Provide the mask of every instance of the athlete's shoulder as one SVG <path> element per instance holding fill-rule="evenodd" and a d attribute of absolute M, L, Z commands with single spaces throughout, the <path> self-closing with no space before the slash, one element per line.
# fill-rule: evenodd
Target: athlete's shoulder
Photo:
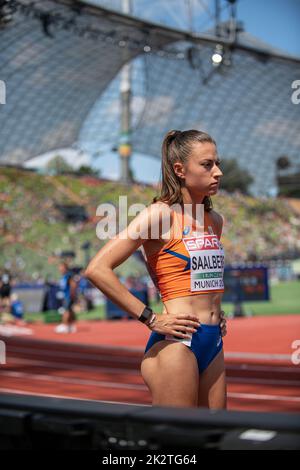
<path fill-rule="evenodd" d="M 151 227 L 151 234 L 152 234 L 150 238 L 154 237 L 156 239 L 164 239 L 167 233 L 169 237 L 169 232 L 173 226 L 174 216 L 173 211 L 171 206 L 166 203 L 161 201 L 156 202 L 151 204 L 147 207 L 148 213 L 148 226 Z"/>
<path fill-rule="evenodd" d="M 214 210 L 210 210 L 210 215 L 217 230 L 219 238 L 221 237 L 224 221 L 224 217 L 220 214 Z"/>
<path fill-rule="evenodd" d="M 224 217 L 219 213 L 213 209 L 213 210 L 210 211 L 210 214 L 214 221 L 217 223 L 222 225 L 224 221 Z"/>
<path fill-rule="evenodd" d="M 166 203 L 162 201 L 158 201 L 154 203 L 151 203 L 147 208 L 148 212 L 152 215 L 155 215 L 162 219 L 165 217 L 169 217 L 172 211 L 171 207 Z"/>
<path fill-rule="evenodd" d="M 131 221 L 126 230 L 126 232 L 133 233 L 139 233 L 141 239 L 145 240 L 149 240 L 153 236 L 158 239 L 162 231 L 161 227 L 165 227 L 167 222 L 170 226 L 170 209 L 168 205 L 164 203 L 158 203 L 153 203 L 143 208 L 133 220 Z"/>

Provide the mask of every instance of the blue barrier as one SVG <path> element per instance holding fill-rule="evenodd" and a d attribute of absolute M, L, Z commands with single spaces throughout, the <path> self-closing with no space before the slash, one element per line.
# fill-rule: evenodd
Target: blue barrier
<path fill-rule="evenodd" d="M 53 283 L 39 284 L 20 283 L 13 286 L 12 291 L 17 294 L 19 298 L 22 302 L 24 306 L 24 310 L 34 313 L 51 310 L 58 310 L 62 303 L 62 300 L 59 295 L 60 290 L 58 284 Z"/>
<path fill-rule="evenodd" d="M 260 264 L 253 264 L 249 265 L 234 265 L 226 266 L 224 270 L 224 281 L 225 291 L 221 302 L 232 302 L 234 305 L 232 315 L 235 317 L 241 317 L 245 315 L 242 302 L 257 301 L 266 301 L 270 300 L 269 282 L 268 275 L 268 267 Z"/>
<path fill-rule="evenodd" d="M 23 305 L 24 311 L 28 312 L 35 313 L 41 312 L 43 303 L 45 289 L 43 284 L 26 284 L 17 284 L 12 287 L 12 293 L 17 294 L 18 298 Z"/>
<path fill-rule="evenodd" d="M 59 295 L 61 291 L 58 284 L 50 283 L 45 286 L 46 287 L 45 298 L 44 297 L 43 311 L 56 310 L 60 309 L 59 308 L 62 304 L 62 294 L 61 296 Z"/>
<path fill-rule="evenodd" d="M 15 318 L 22 319 L 24 315 L 24 310 L 22 302 L 18 300 L 17 300 L 13 302 L 12 301 L 11 308 L 11 313 Z"/>
<path fill-rule="evenodd" d="M 221 302 L 233 302 L 266 301 L 270 300 L 269 284 L 268 279 L 268 266 L 259 264 L 249 266 L 241 265 L 234 265 L 226 266 L 224 270 L 224 281 L 225 291 Z"/>

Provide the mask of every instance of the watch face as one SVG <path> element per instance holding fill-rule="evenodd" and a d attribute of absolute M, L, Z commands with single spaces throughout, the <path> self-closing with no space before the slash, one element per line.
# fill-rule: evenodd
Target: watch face
<path fill-rule="evenodd" d="M 153 312 L 150 308 L 146 308 L 144 311 L 143 315 L 148 319 L 152 314 Z"/>

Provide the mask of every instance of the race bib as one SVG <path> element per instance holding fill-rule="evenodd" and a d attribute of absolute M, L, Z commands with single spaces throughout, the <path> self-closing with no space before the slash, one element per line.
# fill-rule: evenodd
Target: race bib
<path fill-rule="evenodd" d="M 224 289 L 223 274 L 224 276 L 224 251 L 221 243 L 215 234 L 211 234 L 209 235 L 203 235 L 199 237 L 183 238 L 183 241 L 190 256 L 190 264 L 191 282 L 190 287 L 192 292 L 210 291 Z"/>

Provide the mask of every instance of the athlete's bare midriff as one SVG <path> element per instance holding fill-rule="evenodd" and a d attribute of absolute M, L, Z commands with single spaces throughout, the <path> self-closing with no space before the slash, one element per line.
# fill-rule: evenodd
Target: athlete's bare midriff
<path fill-rule="evenodd" d="M 223 293 L 210 293 L 206 294 L 202 294 L 182 297 L 179 297 L 165 301 L 164 302 L 165 309 L 166 313 L 171 314 L 178 314 L 189 313 L 197 316 L 200 322 L 204 324 L 219 324 L 220 320 L 221 302 Z"/>
<path fill-rule="evenodd" d="M 165 313 L 174 314 L 190 313 L 197 316 L 200 322 L 204 324 L 214 325 L 220 323 L 221 302 L 223 296 L 223 292 L 210 292 L 197 295 L 189 295 L 168 300 L 163 301 Z M 144 249 L 147 256 L 151 256 L 155 253 L 157 253 L 162 250 L 169 240 L 161 236 L 159 239 L 149 239 L 144 242 Z M 157 202 L 161 205 L 165 203 Z M 214 223 L 211 220 L 210 223 Z"/>

